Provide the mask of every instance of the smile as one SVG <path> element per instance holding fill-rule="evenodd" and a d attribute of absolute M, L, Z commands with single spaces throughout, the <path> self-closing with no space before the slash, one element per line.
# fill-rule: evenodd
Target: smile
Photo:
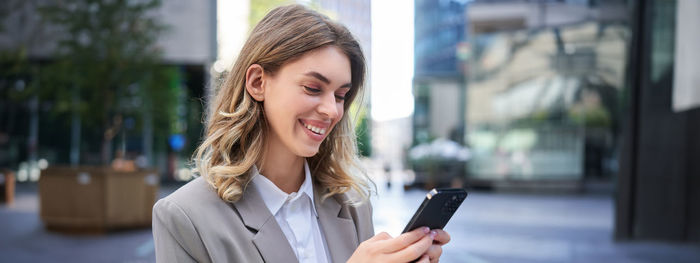
<path fill-rule="evenodd" d="M 324 135 L 326 132 L 326 130 L 327 129 L 318 127 L 308 124 L 302 122 L 302 125 L 309 130 L 315 133 L 320 135 Z"/>

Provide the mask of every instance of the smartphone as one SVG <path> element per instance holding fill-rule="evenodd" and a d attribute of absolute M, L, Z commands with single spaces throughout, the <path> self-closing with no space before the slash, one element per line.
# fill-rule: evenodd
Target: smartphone
<path fill-rule="evenodd" d="M 420 227 L 428 227 L 431 229 L 443 229 L 452 216 L 462 203 L 467 196 L 468 193 L 463 189 L 459 188 L 438 188 L 436 189 L 432 189 L 426 196 L 426 197 L 404 229 L 402 233 L 408 232 Z"/>

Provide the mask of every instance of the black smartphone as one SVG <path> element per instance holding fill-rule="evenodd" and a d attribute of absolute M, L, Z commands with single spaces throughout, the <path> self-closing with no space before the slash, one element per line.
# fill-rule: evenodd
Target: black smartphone
<path fill-rule="evenodd" d="M 468 193 L 463 189 L 459 188 L 437 188 L 430 191 L 403 231 L 402 233 L 408 232 L 420 227 L 428 227 L 431 229 L 443 229 L 447 223 L 462 203 L 467 196 Z"/>

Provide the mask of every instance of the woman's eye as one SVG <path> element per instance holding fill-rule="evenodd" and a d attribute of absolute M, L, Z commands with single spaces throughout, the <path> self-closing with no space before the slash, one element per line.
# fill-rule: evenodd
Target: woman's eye
<path fill-rule="evenodd" d="M 305 90 L 310 93 L 320 93 L 321 91 L 320 89 L 308 87 L 309 86 L 304 86 Z"/>
<path fill-rule="evenodd" d="M 336 96 L 336 100 L 340 101 L 344 101 L 345 100 L 345 96 L 343 95 L 336 95 L 335 98 Z"/>

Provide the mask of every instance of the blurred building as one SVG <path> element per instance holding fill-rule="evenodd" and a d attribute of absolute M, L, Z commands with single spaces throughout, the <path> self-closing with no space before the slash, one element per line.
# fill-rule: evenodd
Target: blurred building
<path fill-rule="evenodd" d="M 197 142 L 201 131 L 201 104 L 188 98 L 204 98 L 208 92 L 209 69 L 217 57 L 217 31 L 216 0 L 196 1 L 178 1 L 163 1 L 152 15 L 164 24 L 166 30 L 158 37 L 156 46 L 162 53 L 161 65 L 175 68 L 178 77 L 170 83 L 163 83 L 164 90 L 171 86 L 177 90 L 179 104 L 175 113 L 174 132 L 184 136 L 187 149 Z M 85 141 L 86 131 L 75 133 L 76 129 L 61 127 L 48 119 L 51 109 L 60 106 L 49 100 L 41 101 L 30 107 L 21 104 L 0 108 L 0 166 L 18 167 L 19 163 L 34 162 L 39 157 L 51 164 L 80 163 L 94 164 L 102 162 L 100 154 L 75 141 Z M 37 0 L 35 1 L 9 1 L 0 5 L 0 12 L 4 12 L 0 34 L 0 50 L 9 51 L 16 50 L 26 52 L 26 60 L 33 65 L 45 65 L 52 62 L 58 46 L 58 40 L 65 34 L 56 26 L 43 21 L 38 9 L 47 1 Z M 153 123 L 148 116 L 143 116 L 145 123 L 140 131 L 130 131 L 129 138 L 121 137 L 112 147 L 146 156 L 146 163 L 150 166 L 155 165 L 163 169 L 168 165 L 167 151 L 173 151 L 165 138 L 154 139 Z M 133 121 L 126 118 L 124 127 L 133 127 Z M 88 8 L 99 8 L 99 3 L 92 3 Z M 8 141 L 1 140 L 6 136 L 13 138 Z M 55 137 L 70 138 L 65 140 L 56 140 Z M 80 121 L 74 121 L 80 130 Z M 51 83 L 40 83 L 43 87 Z"/>
<path fill-rule="evenodd" d="M 697 32 L 700 22 L 695 14 L 700 10 L 700 3 L 692 0 L 592 1 L 478 1 L 472 1 L 467 11 L 471 45 L 466 100 L 466 137 L 474 155 L 467 165 L 472 182 L 489 182 L 497 186 L 527 186 L 542 190 L 548 187 L 578 189 L 583 181 L 605 180 L 614 182 L 616 199 L 615 216 L 615 237 L 620 240 L 665 240 L 697 242 L 700 238 L 700 169 L 697 159 L 700 153 L 700 60 L 695 49 L 700 41 Z"/>
<path fill-rule="evenodd" d="M 467 12 L 471 42 L 471 59 L 469 63 L 466 115 L 467 127 L 466 134 L 468 143 L 475 150 L 467 168 L 473 183 L 507 187 L 514 186 L 544 188 L 574 189 L 579 188 L 584 177 L 607 178 L 615 174 L 620 121 L 620 100 L 625 90 L 626 59 L 630 33 L 627 24 L 627 7 L 623 1 L 488 1 L 472 1 Z"/>
<path fill-rule="evenodd" d="M 158 44 L 163 50 L 163 64 L 177 66 L 182 74 L 180 87 L 184 92 L 176 111 L 179 130 L 178 134 L 183 136 L 187 147 L 174 150 L 186 152 L 182 155 L 186 160 L 198 143 L 203 130 L 202 123 L 202 115 L 205 111 L 206 103 L 197 100 L 208 102 L 215 88 L 211 79 L 211 69 L 218 55 L 218 41 L 217 0 L 207 0 L 203 1 L 162 1 L 162 5 L 158 11 L 161 20 L 169 29 L 158 39 Z M 155 165 L 165 171 L 176 180 L 190 180 L 189 169 L 183 169 L 185 165 L 171 155 L 166 160 L 166 154 L 154 156 Z"/>
<path fill-rule="evenodd" d="M 193 2 L 189 1 L 175 0 L 177 1 L 163 1 L 155 15 L 163 22 L 167 29 L 158 40 L 158 45 L 163 52 L 162 57 L 165 64 L 183 65 L 194 74 L 202 75 L 209 71 L 205 67 L 212 63 L 217 56 L 216 13 L 216 0 L 210 0 Z M 31 60 L 50 60 L 57 48 L 57 40 L 61 34 L 54 26 L 45 24 L 38 13 L 37 9 L 45 1 L 28 1 L 24 4 L 12 3 L 7 3 L 8 12 L 11 11 L 4 20 L 3 30 L 0 36 L 0 49 L 7 50 L 15 49 L 24 46 L 28 56 Z M 12 10 L 13 6 L 20 6 L 20 10 Z M 188 67 L 201 67 L 196 69 Z"/>
<path fill-rule="evenodd" d="M 615 237 L 622 240 L 631 239 L 645 240 L 654 239 L 700 242 L 700 161 L 700 85 L 700 58 L 696 49 L 700 44 L 700 20 L 697 15 L 700 10 L 700 2 L 693 0 L 642 0 L 629 2 L 632 18 L 630 22 L 632 34 L 628 63 L 628 94 L 624 97 L 628 100 L 620 151 L 620 170 L 617 181 Z"/>
<path fill-rule="evenodd" d="M 462 129 L 464 117 L 461 110 L 464 106 L 464 82 L 463 65 L 458 54 L 458 47 L 463 44 L 467 39 L 465 12 L 467 8 L 467 1 L 453 0 L 415 0 L 414 5 L 414 68 L 413 91 L 415 100 L 413 122 L 413 139 L 414 143 L 426 142 L 434 138 L 449 138 L 459 142 L 463 141 Z"/>
<path fill-rule="evenodd" d="M 194 1 L 179 1 L 163 1 L 162 5 L 159 9 L 159 15 L 164 23 L 170 28 L 158 41 L 164 52 L 163 57 L 164 63 L 199 66 L 208 71 L 208 67 L 216 59 L 217 53 L 217 0 Z"/>
<path fill-rule="evenodd" d="M 565 25 L 586 21 L 621 21 L 627 17 L 627 6 L 624 0 L 610 0 L 606 1 L 588 0 L 475 0 L 470 3 L 467 13 L 469 24 L 469 30 L 472 34 L 476 34 L 523 29 Z"/>

